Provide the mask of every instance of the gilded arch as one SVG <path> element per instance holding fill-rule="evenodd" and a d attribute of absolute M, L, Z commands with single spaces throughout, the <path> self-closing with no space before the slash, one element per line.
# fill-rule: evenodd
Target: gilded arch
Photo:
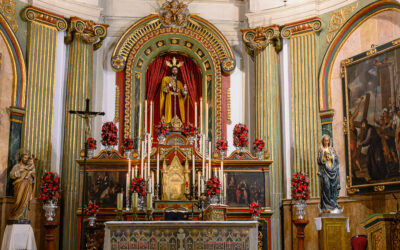
<path fill-rule="evenodd" d="M 136 122 L 132 123 L 132 117 L 139 112 L 138 108 L 140 100 L 144 100 L 144 92 L 143 90 L 145 81 L 144 77 L 148 66 L 156 57 L 164 53 L 174 53 L 183 54 L 191 58 L 200 68 L 202 75 L 203 92 L 207 96 L 203 97 L 205 103 L 207 99 L 213 108 L 213 118 L 209 124 L 209 132 L 213 131 L 212 137 L 216 140 L 222 137 L 222 73 L 229 74 L 235 69 L 235 62 L 232 50 L 226 40 L 218 30 L 211 24 L 198 16 L 190 15 L 187 26 L 178 28 L 170 27 L 163 27 L 158 15 L 153 14 L 140 20 L 125 32 L 118 42 L 113 52 L 111 61 L 112 67 L 116 72 L 125 70 L 124 90 L 125 94 L 124 99 L 124 117 L 123 121 L 124 137 L 129 137 L 138 125 Z"/>

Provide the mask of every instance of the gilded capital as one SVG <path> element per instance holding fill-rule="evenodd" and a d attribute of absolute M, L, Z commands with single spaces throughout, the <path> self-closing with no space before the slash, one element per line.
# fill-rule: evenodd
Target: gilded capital
<path fill-rule="evenodd" d="M 96 23 L 90 20 L 86 20 L 76 17 L 71 17 L 69 21 L 69 25 L 66 37 L 64 42 L 68 44 L 72 42 L 75 36 L 80 36 L 85 42 L 89 44 L 93 44 L 94 51 L 101 47 L 102 43 L 105 38 L 107 34 L 107 30 L 108 26 L 107 24 Z"/>
<path fill-rule="evenodd" d="M 59 31 L 66 31 L 68 26 L 67 27 L 67 22 L 65 18 L 62 16 L 33 6 L 28 6 L 30 7 L 25 8 L 23 15 L 26 20 L 32 22 L 40 23 L 46 25 L 54 27 Z"/>
<path fill-rule="evenodd" d="M 286 24 L 283 27 L 281 33 L 282 38 L 289 38 L 295 35 L 301 34 L 309 32 L 319 32 L 322 28 L 322 23 L 321 19 L 317 17 L 312 17 L 314 18 L 311 18 L 292 23 Z"/>
<path fill-rule="evenodd" d="M 280 33 L 278 25 L 271 25 L 273 26 L 261 27 L 257 27 L 253 29 L 247 29 L 241 30 L 242 34 L 242 39 L 245 45 L 246 50 L 249 55 L 252 56 L 254 55 L 254 51 L 258 50 L 259 51 L 264 50 L 270 43 L 274 46 L 277 53 L 282 49 L 282 47 L 279 35 Z"/>

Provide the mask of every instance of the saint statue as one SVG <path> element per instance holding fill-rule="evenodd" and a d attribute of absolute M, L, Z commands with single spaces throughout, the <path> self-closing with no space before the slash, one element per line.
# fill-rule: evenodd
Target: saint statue
<path fill-rule="evenodd" d="M 187 92 L 188 94 L 187 86 L 177 79 L 179 68 L 183 65 L 183 61 L 177 63 L 177 59 L 175 57 L 172 59 L 172 63 L 168 61 L 166 63 L 171 69 L 171 76 L 165 76 L 162 78 L 160 96 L 160 112 L 161 118 L 166 124 L 170 124 L 174 127 L 180 127 L 185 121 L 185 109 L 184 105 L 187 98 Z M 177 112 L 177 108 L 179 109 L 179 113 Z"/>
<path fill-rule="evenodd" d="M 28 220 L 28 211 L 30 207 L 30 202 L 33 196 L 33 187 L 35 178 L 35 174 L 34 157 L 25 152 L 21 152 L 19 156 L 19 162 L 15 165 L 13 167 L 10 173 L 10 178 L 14 180 L 13 182 L 14 190 L 14 195 L 15 201 L 10 214 L 10 218 L 14 220 Z"/>
<path fill-rule="evenodd" d="M 318 157 L 317 159 L 319 167 L 318 176 L 320 177 L 321 189 L 321 201 L 320 208 L 323 212 L 338 213 L 343 212 L 339 205 L 337 201 L 339 193 L 340 188 L 339 165 L 338 156 L 334 148 L 330 146 L 330 137 L 327 135 L 323 135 L 320 148 L 318 152 Z"/>

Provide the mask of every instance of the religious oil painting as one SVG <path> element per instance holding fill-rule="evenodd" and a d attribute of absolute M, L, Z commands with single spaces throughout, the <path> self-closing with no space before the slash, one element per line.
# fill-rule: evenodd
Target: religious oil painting
<path fill-rule="evenodd" d="M 112 171 L 102 172 L 94 171 L 87 173 L 87 191 L 86 196 L 88 201 L 94 201 L 98 203 L 100 207 L 105 208 L 112 208 L 117 207 L 117 193 L 121 192 L 125 194 L 125 186 L 126 181 L 125 176 L 122 172 Z"/>
<path fill-rule="evenodd" d="M 251 202 L 258 202 L 262 207 L 266 207 L 265 186 L 265 176 L 263 172 L 227 172 L 226 177 L 226 182 L 227 188 L 226 195 L 228 205 L 232 207 L 248 207 Z"/>
<path fill-rule="evenodd" d="M 349 193 L 380 191 L 398 189 L 400 182 L 400 47 L 398 42 L 390 42 L 348 59 L 342 61 L 342 76 L 344 80 L 344 96 L 346 111 L 345 128 L 347 161 L 347 184 Z"/>

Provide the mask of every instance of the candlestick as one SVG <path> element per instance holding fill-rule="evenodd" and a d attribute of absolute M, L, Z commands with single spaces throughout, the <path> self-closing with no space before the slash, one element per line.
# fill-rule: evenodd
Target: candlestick
<path fill-rule="evenodd" d="M 147 171 L 147 178 L 151 177 L 150 176 L 150 165 L 151 167 L 150 163 L 151 151 L 152 144 L 151 140 L 151 136 L 149 133 L 148 138 L 148 161 L 147 168 L 148 166 Z"/>
<path fill-rule="evenodd" d="M 209 143 L 208 153 L 209 161 L 210 170 L 211 171 L 212 164 L 211 163 L 211 159 L 212 155 L 211 150 L 211 140 Z M 211 176 L 211 172 L 210 172 L 210 176 Z"/>
<path fill-rule="evenodd" d="M 195 183 L 195 156 L 193 153 L 192 160 L 192 185 L 196 184 Z"/>
<path fill-rule="evenodd" d="M 117 210 L 122 210 L 123 204 L 123 193 L 118 193 L 117 196 Z"/>
<path fill-rule="evenodd" d="M 144 156 L 145 144 L 144 146 L 145 142 L 143 140 L 142 142 L 141 149 L 142 147 L 141 162 L 140 177 L 143 178 L 144 176 L 143 170 L 145 169 L 143 169 L 144 165 Z"/>
<path fill-rule="evenodd" d="M 132 207 L 137 210 L 138 206 L 138 193 L 134 192 L 133 192 L 131 197 L 132 201 Z"/>
<path fill-rule="evenodd" d="M 146 135 L 147 131 L 147 100 L 145 100 L 145 104 L 144 111 L 145 121 L 144 132 Z"/>
<path fill-rule="evenodd" d="M 205 180 L 207 181 L 209 178 L 209 166 L 207 162 L 206 165 L 206 169 Z"/>
<path fill-rule="evenodd" d="M 224 201 L 226 198 L 227 184 L 227 179 L 224 173 L 223 174 L 224 186 L 223 190 L 224 196 Z"/>
<path fill-rule="evenodd" d="M 195 118 L 194 125 L 197 129 L 198 128 L 197 119 L 197 102 L 195 102 Z"/>
<path fill-rule="evenodd" d="M 153 209 L 152 208 L 152 193 L 147 193 L 147 210 Z"/>
<path fill-rule="evenodd" d="M 151 193 L 154 194 L 154 174 L 155 173 L 151 172 Z"/>
<path fill-rule="evenodd" d="M 153 101 L 151 101 L 150 104 L 150 134 L 152 137 L 153 122 Z"/>
<path fill-rule="evenodd" d="M 199 171 L 198 174 L 198 180 L 197 184 L 198 188 L 198 196 L 200 199 L 201 193 L 201 179 L 200 175 L 201 175 Z"/>
<path fill-rule="evenodd" d="M 130 206 L 129 205 L 129 187 L 130 183 L 129 178 L 129 173 L 127 173 L 126 176 L 126 210 L 129 210 Z"/>
<path fill-rule="evenodd" d="M 158 152 L 157 157 L 157 161 L 156 176 L 156 180 L 158 186 L 159 184 L 159 170 L 160 164 L 159 160 L 160 162 L 160 156 Z"/>
<path fill-rule="evenodd" d="M 203 110 L 202 105 L 203 107 L 202 97 L 200 97 L 200 133 L 203 134 Z"/>
<path fill-rule="evenodd" d="M 133 178 L 136 178 L 138 176 L 137 173 L 138 167 L 139 166 L 135 165 L 134 175 Z"/>
<path fill-rule="evenodd" d="M 139 125 L 138 123 L 139 130 L 138 134 L 139 142 L 142 135 L 141 132 L 142 134 L 142 104 L 140 101 L 139 108 Z M 139 144 L 138 144 L 139 146 L 141 145 Z"/>
<path fill-rule="evenodd" d="M 205 119 L 205 135 L 207 141 L 208 139 L 208 103 L 206 99 L 205 102 L 205 110 L 206 114 Z"/>
<path fill-rule="evenodd" d="M 203 136 L 202 141 L 202 146 L 203 144 L 202 151 L 202 174 L 204 177 L 206 173 L 205 170 L 205 148 L 204 143 L 205 139 Z"/>

